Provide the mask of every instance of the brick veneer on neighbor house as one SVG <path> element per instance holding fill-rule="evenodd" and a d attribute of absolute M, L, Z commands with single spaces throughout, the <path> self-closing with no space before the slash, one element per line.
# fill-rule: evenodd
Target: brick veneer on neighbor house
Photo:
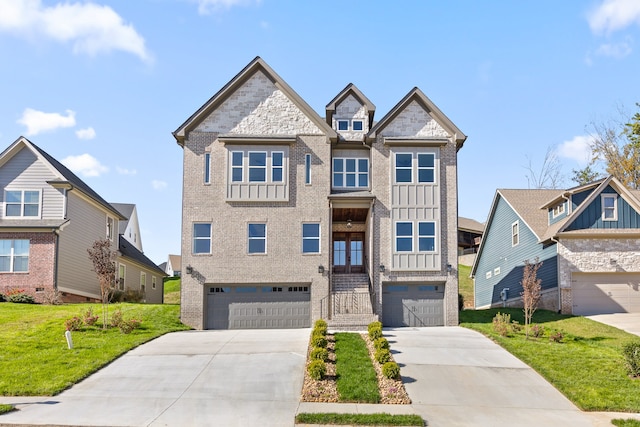
<path fill-rule="evenodd" d="M 36 301 L 41 302 L 43 293 L 54 289 L 54 273 L 55 243 L 57 236 L 53 233 L 16 233 L 2 233 L 2 239 L 21 239 L 30 240 L 29 263 L 29 272 L 24 274 L 16 273 L 0 273 L 0 293 L 5 293 L 12 290 L 23 290 L 27 293 L 35 297 Z"/>

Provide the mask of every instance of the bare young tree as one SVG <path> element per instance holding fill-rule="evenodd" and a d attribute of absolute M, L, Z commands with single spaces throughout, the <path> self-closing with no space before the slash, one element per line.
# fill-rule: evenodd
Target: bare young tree
<path fill-rule="evenodd" d="M 115 275 L 116 269 L 115 264 L 116 252 L 111 250 L 111 242 L 107 239 L 98 239 L 93 244 L 92 248 L 86 249 L 93 264 L 93 270 L 97 275 L 99 281 L 100 287 L 103 311 L 103 329 L 106 329 L 108 325 L 108 306 L 112 293 L 115 288 Z"/>
<path fill-rule="evenodd" d="M 529 260 L 525 260 L 523 276 L 521 283 L 523 290 L 521 294 L 524 310 L 525 326 L 526 338 L 529 339 L 529 331 L 533 315 L 537 308 L 541 294 L 541 279 L 537 278 L 537 273 L 542 264 L 537 257 L 532 265 Z"/>
<path fill-rule="evenodd" d="M 530 157 L 526 156 L 528 164 L 525 168 L 527 171 L 526 177 L 528 182 L 529 188 L 538 189 L 554 189 L 561 188 L 563 183 L 562 166 L 559 161 L 555 147 L 549 146 L 547 149 L 542 165 L 539 171 L 536 170 Z"/>

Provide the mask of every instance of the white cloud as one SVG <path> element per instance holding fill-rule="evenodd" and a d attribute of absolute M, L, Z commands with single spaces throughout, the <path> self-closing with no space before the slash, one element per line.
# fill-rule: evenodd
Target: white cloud
<path fill-rule="evenodd" d="M 64 43 L 72 43 L 74 53 L 83 53 L 91 56 L 115 50 L 125 51 L 135 55 L 145 61 L 151 61 L 151 56 L 145 45 L 145 40 L 134 28 L 131 24 L 126 24 L 118 14 L 108 6 L 104 6 L 91 3 L 60 3 L 50 7 L 44 6 L 40 0 L 0 0 L 0 31 L 9 32 L 33 40 L 42 37 Z"/>
<path fill-rule="evenodd" d="M 625 57 L 631 54 L 632 50 L 631 46 L 629 42 L 620 42 L 622 43 L 603 44 L 594 52 L 598 55 L 616 58 L 616 59 L 620 59 Z"/>
<path fill-rule="evenodd" d="M 16 122 L 27 127 L 26 136 L 32 136 L 47 131 L 51 131 L 60 128 L 66 128 L 75 126 L 75 112 L 71 110 L 66 110 L 66 116 L 59 113 L 48 113 L 35 110 L 27 107 L 24 111 L 22 117 Z"/>
<path fill-rule="evenodd" d="M 108 172 L 108 168 L 100 163 L 97 159 L 87 153 L 76 156 L 68 156 L 61 161 L 63 164 L 75 173 L 79 174 L 84 177 L 97 177 L 104 173 Z"/>
<path fill-rule="evenodd" d="M 594 33 L 604 33 L 608 34 L 625 28 L 631 25 L 636 24 L 640 25 L 640 2 L 637 0 L 604 0 L 600 5 L 595 8 L 589 13 L 587 18 L 591 29 Z"/>
<path fill-rule="evenodd" d="M 118 174 L 123 175 L 135 175 L 137 174 L 137 170 L 135 169 L 128 169 L 117 166 L 116 165 L 116 170 Z"/>
<path fill-rule="evenodd" d="M 165 189 L 168 185 L 166 182 L 158 180 L 152 180 L 151 184 L 154 189 L 160 191 Z"/>
<path fill-rule="evenodd" d="M 85 140 L 90 140 L 95 138 L 96 134 L 95 130 L 91 127 L 84 129 L 80 129 L 75 132 L 78 139 Z"/>
<path fill-rule="evenodd" d="M 576 136 L 571 140 L 565 141 L 557 147 L 557 152 L 558 156 L 564 158 L 575 160 L 581 167 L 587 165 L 591 159 L 592 154 L 591 151 L 591 147 L 592 137 L 588 136 Z"/>
<path fill-rule="evenodd" d="M 259 4 L 262 0 L 196 0 L 198 4 L 198 13 L 202 15 L 207 15 L 222 9 L 228 9 L 235 6 L 247 6 L 253 4 Z"/>

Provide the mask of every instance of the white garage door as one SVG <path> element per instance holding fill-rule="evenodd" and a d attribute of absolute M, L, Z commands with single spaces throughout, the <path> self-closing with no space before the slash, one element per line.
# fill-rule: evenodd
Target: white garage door
<path fill-rule="evenodd" d="M 584 315 L 631 312 L 635 313 L 640 312 L 640 273 L 572 273 L 572 288 L 573 314 Z"/>
<path fill-rule="evenodd" d="M 301 328 L 310 327 L 310 286 L 266 285 L 264 286 L 209 286 L 207 298 L 208 300 L 207 329 L 268 329 Z"/>
<path fill-rule="evenodd" d="M 384 285 L 382 298 L 383 310 L 383 317 L 382 321 L 384 326 L 396 327 L 409 326 L 440 326 L 444 325 L 444 284 L 438 285 L 416 284 L 395 284 L 391 285 Z"/>

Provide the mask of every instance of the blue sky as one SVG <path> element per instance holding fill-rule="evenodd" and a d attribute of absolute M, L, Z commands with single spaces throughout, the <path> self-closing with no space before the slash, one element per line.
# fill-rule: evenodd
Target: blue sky
<path fill-rule="evenodd" d="M 529 188 L 527 165 L 538 171 L 550 146 L 562 164 L 566 187 L 572 186 L 570 170 L 583 166 L 588 156 L 588 124 L 616 118 L 619 105 L 631 113 L 637 111 L 638 93 L 640 22 L 640 0 L 540 1 L 411 1 L 387 2 L 360 1 L 194 0 L 101 0 L 90 1 L 0 0 L 0 151 L 23 134 L 73 170 L 110 202 L 137 203 L 145 254 L 158 263 L 165 261 L 168 253 L 180 253 L 182 151 L 170 134 L 257 55 L 261 57 L 323 117 L 326 104 L 349 83 L 354 83 L 375 105 L 378 120 L 416 85 L 469 137 L 459 155 L 459 215 L 485 221 L 496 188 Z"/>

